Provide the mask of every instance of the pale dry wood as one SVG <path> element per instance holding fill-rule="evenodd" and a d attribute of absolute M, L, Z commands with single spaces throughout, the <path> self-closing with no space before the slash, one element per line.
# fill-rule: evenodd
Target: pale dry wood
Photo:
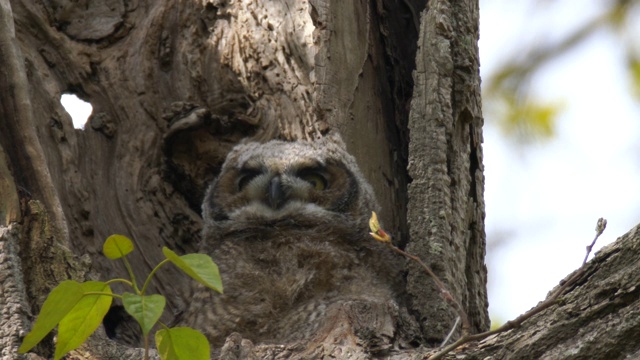
<path fill-rule="evenodd" d="M 317 54 L 316 59 L 316 93 L 318 120 L 340 130 L 349 150 L 359 161 L 360 168 L 375 189 L 384 210 L 380 214 L 385 225 L 397 234 L 399 241 L 406 242 L 406 188 L 408 179 L 406 171 L 406 121 L 410 89 L 394 89 L 393 84 L 403 84 L 410 80 L 410 71 L 394 74 L 389 72 L 390 64 L 401 56 L 396 48 L 388 50 L 388 44 L 400 44 L 398 40 L 382 22 L 389 18 L 404 18 L 407 9 L 395 9 L 396 1 L 378 2 L 377 6 L 371 2 L 313 0 Z M 412 67 L 414 53 L 407 49 L 409 57 L 399 61 Z M 401 36 L 414 42 L 418 35 L 404 32 Z M 389 6 L 393 16 L 383 10 Z M 419 1 L 423 8 L 425 2 Z"/>
<path fill-rule="evenodd" d="M 3 175 L 7 175 L 7 170 L 13 167 L 12 171 L 17 171 L 27 176 L 28 181 L 37 191 L 50 210 L 61 236 L 65 238 L 68 236 L 68 229 L 65 215 L 60 201 L 56 195 L 53 179 L 43 154 L 43 148 L 38 139 L 35 116 L 35 110 L 29 92 L 27 69 L 23 61 L 23 54 L 20 47 L 20 42 L 16 36 L 12 6 L 9 0 L 1 0 L 0 5 L 0 53 L 2 57 L 0 77 L 0 101 L 0 119 L 2 119 L 2 132 L 0 132 L 0 140 L 4 144 L 12 142 L 24 144 L 23 151 L 19 154 L 12 154 L 15 158 L 19 156 L 20 160 L 18 164 L 4 165 Z M 10 188 L 5 201 L 11 201 L 11 197 L 15 196 Z M 5 144 L 4 151 L 8 150 Z"/>
<path fill-rule="evenodd" d="M 20 203 L 17 189 L 15 185 L 12 173 L 9 167 L 9 162 L 5 152 L 0 145 L 0 226 L 6 226 L 11 223 L 20 221 Z"/>

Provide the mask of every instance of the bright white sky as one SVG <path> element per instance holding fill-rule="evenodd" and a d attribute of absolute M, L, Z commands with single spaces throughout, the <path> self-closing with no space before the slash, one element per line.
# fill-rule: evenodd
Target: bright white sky
<path fill-rule="evenodd" d="M 63 106 L 71 116 L 74 124 L 74 128 L 79 129 L 83 129 L 88 119 L 92 112 L 92 105 L 80 99 L 74 94 L 62 94 L 60 101 Z"/>
<path fill-rule="evenodd" d="M 513 318 L 534 306 L 565 276 L 580 266 L 585 254 L 585 247 L 593 240 L 597 218 L 603 217 L 608 220 L 607 229 L 597 242 L 596 250 L 611 242 L 640 222 L 640 107 L 630 97 L 630 81 L 624 71 L 624 59 L 619 44 L 615 42 L 612 33 L 601 32 L 593 40 L 547 66 L 533 81 L 533 92 L 540 97 L 551 101 L 560 100 L 566 105 L 556 127 L 556 136 L 550 141 L 519 149 L 512 145 L 485 114 L 484 144 L 486 188 L 486 225 L 488 241 L 497 235 L 505 242 L 488 253 L 490 311 L 492 318 L 502 322 Z M 480 45 L 482 77 L 486 78 L 506 57 L 532 41 L 542 42 L 555 38 L 595 15 L 604 2 L 600 0 L 566 1 L 529 1 L 481 0 L 481 36 Z"/>
<path fill-rule="evenodd" d="M 485 118 L 484 143 L 486 190 L 486 227 L 489 242 L 497 235 L 503 237 L 504 243 L 488 252 L 490 313 L 493 319 L 501 321 L 512 319 L 537 304 L 563 278 L 580 265 L 585 253 L 585 248 L 592 240 L 597 219 L 604 216 L 609 222 L 595 249 L 613 241 L 640 222 L 640 108 L 629 96 L 630 83 L 623 70 L 623 55 L 610 33 L 603 32 L 590 42 L 545 68 L 533 82 L 533 90 L 536 95 L 551 101 L 562 100 L 566 106 L 558 124 L 555 137 L 551 141 L 517 150 L 496 128 L 490 118 Z M 552 39 L 598 13 L 603 0 L 563 1 L 539 1 L 481 0 L 481 73 L 485 78 L 508 56 L 524 44 Z M 73 103 L 73 98 L 64 96 L 62 102 L 73 115 L 76 128 L 82 128 L 92 110 L 88 104 Z"/>

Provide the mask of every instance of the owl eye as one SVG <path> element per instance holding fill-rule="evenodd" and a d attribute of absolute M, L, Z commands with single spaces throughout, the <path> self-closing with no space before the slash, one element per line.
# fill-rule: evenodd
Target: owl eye
<path fill-rule="evenodd" d="M 238 191 L 242 191 L 251 181 L 261 174 L 261 171 L 253 169 L 243 169 L 240 173 L 238 183 Z"/>
<path fill-rule="evenodd" d="M 299 174 L 299 177 L 313 186 L 317 190 L 322 190 L 327 189 L 328 185 L 327 179 L 323 175 L 318 172 L 314 171 L 304 171 Z"/>

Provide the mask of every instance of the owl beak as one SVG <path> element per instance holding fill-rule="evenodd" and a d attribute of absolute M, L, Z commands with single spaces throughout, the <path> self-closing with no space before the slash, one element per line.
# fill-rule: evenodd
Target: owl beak
<path fill-rule="evenodd" d="M 285 194 L 283 189 L 281 180 L 280 176 L 276 176 L 272 178 L 269 184 L 268 199 L 268 203 L 273 209 L 277 209 L 284 203 L 285 199 Z"/>

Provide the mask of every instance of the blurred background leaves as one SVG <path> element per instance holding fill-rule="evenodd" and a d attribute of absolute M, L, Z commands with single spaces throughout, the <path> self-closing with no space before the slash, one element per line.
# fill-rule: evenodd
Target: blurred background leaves
<path fill-rule="evenodd" d="M 563 110 L 564 98 L 546 102 L 531 91 L 531 80 L 553 62 L 567 53 L 588 42 L 598 33 L 607 32 L 613 41 L 617 42 L 626 55 L 626 63 L 619 64 L 627 69 L 630 82 L 630 94 L 640 103 L 640 35 L 637 24 L 640 19 L 640 0 L 617 0 L 601 2 L 605 5 L 600 10 L 600 14 L 583 22 L 571 31 L 558 34 L 553 27 L 545 30 L 550 34 L 538 34 L 535 41 L 525 41 L 508 54 L 504 54 L 494 72 L 483 78 L 483 95 L 485 118 L 495 122 L 505 136 L 517 144 L 524 145 L 534 142 L 543 141 L 553 137 L 559 115 Z M 533 2 L 532 15 L 543 16 L 545 11 L 553 11 L 553 5 L 561 1 L 546 0 Z M 584 81 L 589 82 L 589 74 L 585 74 Z M 575 2 L 575 6 L 586 6 L 579 2 Z"/>

